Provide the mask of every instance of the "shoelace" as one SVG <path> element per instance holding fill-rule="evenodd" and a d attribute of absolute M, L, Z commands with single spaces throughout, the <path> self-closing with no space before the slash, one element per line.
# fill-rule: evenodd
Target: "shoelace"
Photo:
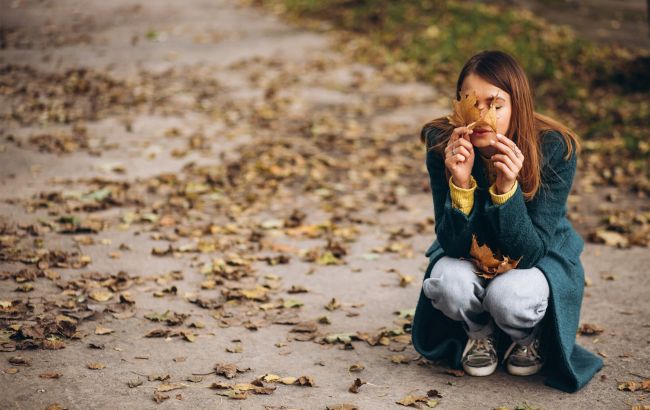
<path fill-rule="evenodd" d="M 471 355 L 489 355 L 489 353 L 493 348 L 493 344 L 492 340 L 488 338 L 482 339 L 471 339 L 463 353 L 462 357 L 465 357 L 466 354 L 474 348 L 474 353 Z"/>
<path fill-rule="evenodd" d="M 505 362 L 510 355 L 520 356 L 524 356 L 528 358 L 537 359 L 542 359 L 537 350 L 537 340 L 526 347 L 513 342 L 506 351 L 502 362 Z"/>

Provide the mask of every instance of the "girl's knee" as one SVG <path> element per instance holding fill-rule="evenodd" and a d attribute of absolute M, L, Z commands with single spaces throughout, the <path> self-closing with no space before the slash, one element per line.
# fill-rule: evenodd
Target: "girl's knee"
<path fill-rule="evenodd" d="M 483 285 L 480 278 L 474 274 L 472 265 L 470 262 L 447 257 L 443 257 L 434 267 L 431 276 L 424 281 L 423 286 L 423 292 L 432 302 L 434 306 L 449 316 L 456 317 L 463 311 L 480 308 L 480 301 L 483 297 L 484 291 Z"/>
<path fill-rule="evenodd" d="M 548 304 L 548 291 L 547 284 L 543 284 L 531 282 L 526 284 L 515 281 L 511 282 L 505 281 L 494 281 L 487 286 L 485 297 L 483 301 L 483 306 L 494 318 L 497 323 L 509 325 L 515 327 L 528 327 L 533 326 L 544 317 Z"/>

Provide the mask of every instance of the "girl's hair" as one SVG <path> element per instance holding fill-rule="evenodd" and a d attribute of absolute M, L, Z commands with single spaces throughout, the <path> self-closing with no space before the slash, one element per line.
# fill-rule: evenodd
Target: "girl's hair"
<path fill-rule="evenodd" d="M 506 136 L 515 142 L 522 152 L 525 160 L 517 178 L 522 188 L 525 200 L 531 200 L 539 190 L 541 182 L 541 165 L 542 160 L 541 135 L 545 132 L 551 130 L 558 131 L 562 136 L 568 148 L 564 159 L 569 159 L 575 146 L 576 154 L 580 149 L 580 143 L 577 134 L 565 125 L 547 116 L 534 112 L 533 94 L 526 75 L 522 67 L 512 56 L 500 51 L 483 51 L 470 58 L 463 67 L 458 78 L 456 86 L 456 99 L 460 101 L 460 93 L 463 82 L 468 75 L 473 73 L 493 85 L 509 93 L 512 107 L 510 122 Z M 442 131 L 441 138 L 438 143 L 427 146 L 428 150 L 434 149 L 444 156 L 444 149 L 454 128 L 445 116 L 431 121 L 424 126 L 421 133 L 421 141 L 425 142 L 425 135 L 427 130 L 432 127 Z"/>

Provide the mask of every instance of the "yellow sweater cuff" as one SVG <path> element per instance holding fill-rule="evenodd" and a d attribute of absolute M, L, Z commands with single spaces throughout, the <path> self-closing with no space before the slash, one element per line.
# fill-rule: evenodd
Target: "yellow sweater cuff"
<path fill-rule="evenodd" d="M 452 177 L 450 177 L 449 182 L 450 194 L 453 208 L 454 207 L 461 210 L 464 214 L 469 215 L 473 207 L 474 203 L 474 192 L 477 186 L 477 184 L 473 176 L 471 175 L 470 188 L 466 189 L 455 186 L 452 181 Z"/>
<path fill-rule="evenodd" d="M 493 203 L 497 205 L 501 205 L 505 203 L 509 199 L 513 196 L 516 191 L 518 183 L 516 180 L 512 188 L 508 192 L 501 194 L 496 194 L 496 188 L 495 184 L 492 184 L 489 189 L 489 192 Z"/>

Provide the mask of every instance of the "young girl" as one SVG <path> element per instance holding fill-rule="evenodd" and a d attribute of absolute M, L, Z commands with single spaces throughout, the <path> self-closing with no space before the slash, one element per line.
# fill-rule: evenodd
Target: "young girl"
<path fill-rule="evenodd" d="M 584 272 L 579 258 L 585 244 L 566 217 L 566 205 L 575 172 L 579 143 L 575 134 L 559 122 L 535 112 L 532 92 L 522 67 L 508 54 L 497 51 L 486 51 L 473 56 L 463 67 L 456 85 L 456 100 L 469 94 L 476 94 L 478 110 L 482 113 L 494 103 L 496 110 L 496 132 L 480 123 L 475 129 L 452 126 L 447 118 L 437 118 L 424 126 L 421 137 L 427 148 L 426 161 L 433 197 L 436 239 L 425 254 L 429 259 L 413 323 L 412 334 L 414 348 L 429 360 L 448 359 L 453 367 L 474 376 L 485 376 L 494 372 L 500 356 L 510 374 L 523 376 L 536 373 L 543 368 L 547 375 L 545 384 L 569 392 L 575 392 L 584 386 L 604 364 L 600 358 L 575 343 L 584 286 Z M 473 235 L 492 249 L 519 261 L 518 266 L 489 280 L 475 274 L 477 268 L 468 260 Z"/>

